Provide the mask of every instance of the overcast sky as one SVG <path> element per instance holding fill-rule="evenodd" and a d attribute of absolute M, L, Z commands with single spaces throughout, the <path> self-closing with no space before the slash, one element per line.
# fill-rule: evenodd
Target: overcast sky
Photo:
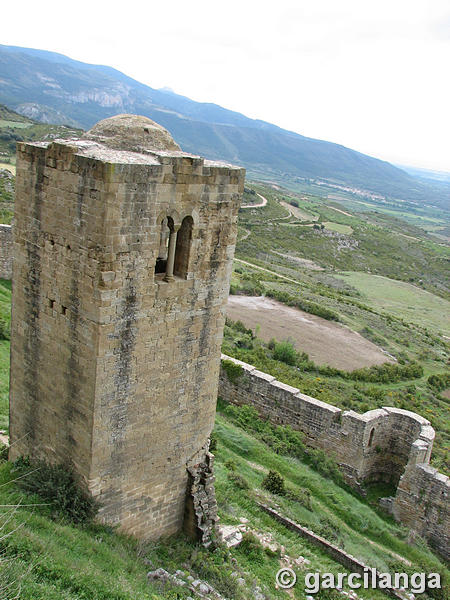
<path fill-rule="evenodd" d="M 2 5 L 3 43 L 56 51 L 81 61 L 112 66 L 153 88 L 168 87 L 197 101 L 213 102 L 251 117 L 262 119 L 307 136 L 329 140 L 395 163 L 450 171 L 450 1 L 446 0 L 230 0 L 223 2 L 212 0 L 157 0 L 127 1 L 79 0 L 75 2 L 23 0 L 19 3 L 8 2 Z"/>

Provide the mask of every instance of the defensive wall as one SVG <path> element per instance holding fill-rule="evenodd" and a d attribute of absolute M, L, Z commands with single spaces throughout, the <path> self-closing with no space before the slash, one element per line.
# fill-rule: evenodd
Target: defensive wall
<path fill-rule="evenodd" d="M 385 407 L 359 414 L 352 410 L 346 411 L 301 393 L 298 389 L 278 381 L 272 376 L 260 371 L 253 366 L 222 354 L 222 361 L 229 361 L 241 367 L 241 373 L 234 371 L 234 377 L 229 377 L 227 369 L 222 365 L 219 382 L 219 396 L 226 401 L 239 405 L 253 405 L 262 417 L 275 424 L 289 425 L 305 434 L 305 444 L 322 449 L 334 456 L 342 471 L 347 482 L 360 490 L 364 484 L 376 482 L 388 482 L 396 485 L 396 496 L 384 504 L 396 518 L 427 539 L 444 557 L 449 558 L 449 548 L 450 516 L 448 506 L 450 486 L 449 478 L 439 473 L 429 465 L 435 433 L 428 420 L 415 413 L 397 408 Z"/>

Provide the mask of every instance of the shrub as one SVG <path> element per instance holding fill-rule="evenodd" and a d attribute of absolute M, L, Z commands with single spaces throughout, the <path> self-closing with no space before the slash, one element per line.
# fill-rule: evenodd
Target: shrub
<path fill-rule="evenodd" d="M 288 499 L 298 503 L 305 507 L 307 510 L 312 511 L 311 494 L 309 490 L 305 489 L 296 490 L 290 489 L 286 489 L 286 496 Z"/>
<path fill-rule="evenodd" d="M 330 478 L 338 484 L 343 484 L 343 477 L 334 459 L 321 449 L 307 449 L 306 454 L 307 460 L 315 470 L 326 477 Z"/>
<path fill-rule="evenodd" d="M 297 361 L 297 353 L 293 345 L 290 341 L 286 340 L 284 341 L 275 343 L 275 346 L 273 352 L 273 359 L 281 361 L 289 365 L 295 365 Z"/>
<path fill-rule="evenodd" d="M 262 487 L 270 492 L 274 494 L 281 495 L 285 495 L 286 493 L 284 480 L 282 476 L 276 471 L 270 470 L 268 475 L 264 479 L 262 482 Z"/>
<path fill-rule="evenodd" d="M 224 466 L 229 470 L 233 472 L 234 472 L 237 470 L 237 466 L 235 462 L 231 459 L 227 459 L 229 460 L 225 461 Z"/>
<path fill-rule="evenodd" d="M 227 472 L 227 476 L 230 481 L 238 488 L 242 490 L 246 490 L 250 489 L 250 486 L 247 480 L 241 475 L 232 471 L 228 473 Z"/>
<path fill-rule="evenodd" d="M 228 379 L 232 383 L 236 383 L 240 376 L 242 375 L 243 371 L 242 367 L 229 360 L 222 360 L 221 362 L 223 370 L 224 369 Z"/>
<path fill-rule="evenodd" d="M 233 598 L 237 600 L 244 600 L 242 591 L 236 579 L 231 575 L 235 569 L 231 562 L 231 558 L 229 552 L 223 548 L 219 547 L 213 552 L 206 552 L 199 548 L 194 549 L 189 560 L 189 566 L 198 578 L 206 580 L 212 586 L 221 594 L 229 598 Z"/>
<path fill-rule="evenodd" d="M 61 516 L 75 523 L 82 523 L 92 520 L 98 509 L 97 504 L 90 494 L 81 488 L 72 471 L 66 465 L 51 465 L 39 460 L 33 461 L 21 457 L 15 461 L 14 468 L 18 476 L 16 483 L 18 487 L 28 494 L 36 494 L 45 502 L 49 504 L 53 510 Z"/>
<path fill-rule="evenodd" d="M 210 441 L 209 450 L 210 452 L 214 452 L 217 448 L 218 440 L 216 433 L 213 431 L 210 436 Z"/>
<path fill-rule="evenodd" d="M 245 532 L 242 540 L 238 547 L 239 552 L 243 554 L 247 557 L 250 562 L 260 564 L 264 562 L 264 550 L 262 544 L 256 536 L 250 532 Z"/>
<path fill-rule="evenodd" d="M 8 459 L 9 451 L 9 447 L 5 445 L 1 444 L 0 445 L 0 460 L 3 461 L 7 461 Z"/>
<path fill-rule="evenodd" d="M 441 391 L 445 389 L 450 386 L 450 374 L 444 373 L 438 374 L 430 375 L 427 380 L 428 385 L 438 391 Z"/>

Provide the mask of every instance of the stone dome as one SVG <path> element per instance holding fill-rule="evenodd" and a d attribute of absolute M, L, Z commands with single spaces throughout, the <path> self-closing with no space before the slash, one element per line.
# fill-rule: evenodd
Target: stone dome
<path fill-rule="evenodd" d="M 151 151 L 181 151 L 180 147 L 176 143 L 168 131 L 157 123 L 146 117 L 142 116 L 127 114 L 120 114 L 100 121 L 87 132 L 83 136 L 84 139 L 92 140 L 117 150 L 140 152 Z"/>

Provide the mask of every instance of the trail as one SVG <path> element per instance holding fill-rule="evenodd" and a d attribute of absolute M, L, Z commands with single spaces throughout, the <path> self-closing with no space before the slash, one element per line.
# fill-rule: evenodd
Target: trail
<path fill-rule="evenodd" d="M 249 262 L 240 259 L 234 258 L 235 261 L 246 265 L 251 267 L 268 273 L 272 275 L 274 275 L 280 278 L 299 285 L 302 283 L 298 280 L 296 280 L 280 274 L 274 271 L 261 267 Z"/>
<path fill-rule="evenodd" d="M 258 208 L 266 206 L 267 202 L 267 199 L 260 194 L 258 193 L 256 194 L 260 199 L 261 197 L 262 202 L 257 204 L 251 205 L 241 205 L 241 207 L 239 208 L 243 209 Z"/>
<path fill-rule="evenodd" d="M 353 215 L 340 209 L 336 208 L 332 206 L 326 205 L 327 208 L 331 209 L 347 216 L 352 217 Z"/>

